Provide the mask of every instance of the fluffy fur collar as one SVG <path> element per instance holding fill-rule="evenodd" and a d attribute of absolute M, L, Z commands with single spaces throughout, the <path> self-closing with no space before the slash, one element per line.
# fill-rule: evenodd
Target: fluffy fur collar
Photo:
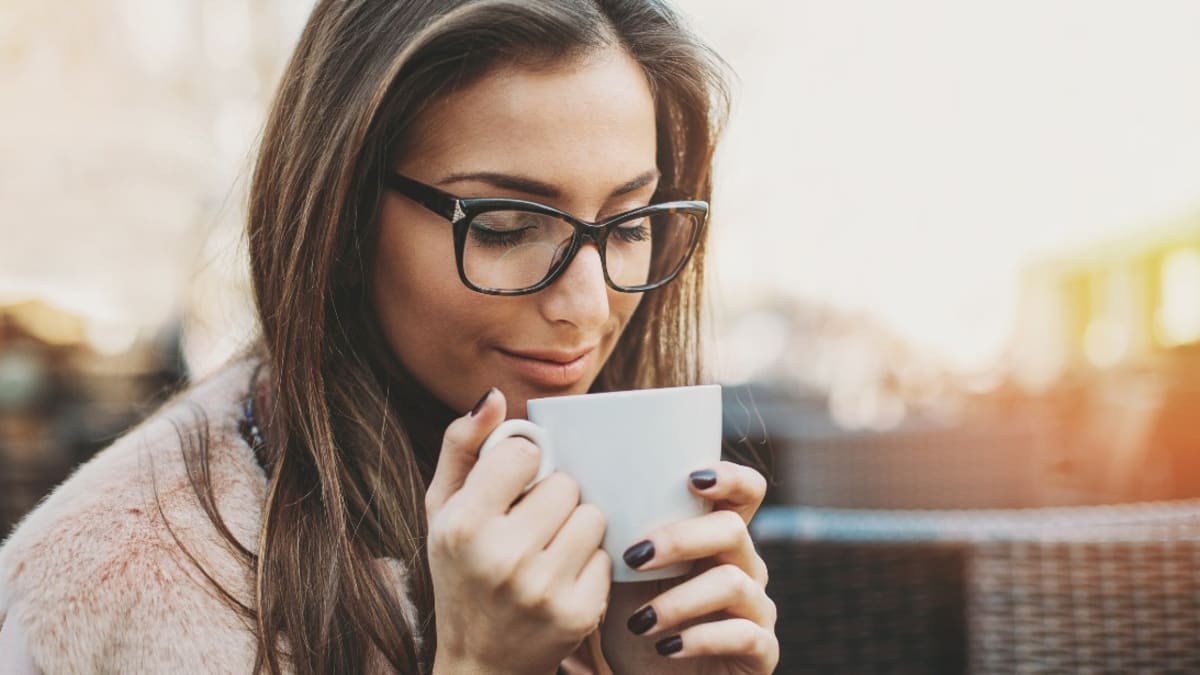
<path fill-rule="evenodd" d="M 215 529 L 197 500 L 182 457 L 195 450 L 197 424 L 208 424 L 211 474 L 217 506 L 233 536 L 247 549 L 256 550 L 267 478 L 236 428 L 255 364 L 238 362 L 191 389 L 81 467 L 27 516 L 0 549 L 0 618 L 16 621 L 23 629 L 31 658 L 42 671 L 58 673 L 97 672 L 148 673 L 185 672 L 243 673 L 252 670 L 256 646 L 251 626 L 229 607 L 184 552 L 185 547 L 212 577 L 242 602 L 252 604 L 253 574 Z M 394 561 L 388 561 L 402 588 L 404 570 Z"/>

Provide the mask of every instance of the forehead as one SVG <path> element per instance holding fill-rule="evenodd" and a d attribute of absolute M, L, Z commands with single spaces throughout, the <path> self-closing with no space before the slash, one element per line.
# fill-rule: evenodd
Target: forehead
<path fill-rule="evenodd" d="M 655 106 L 648 81 L 639 65 L 623 50 L 612 46 L 545 67 L 506 65 L 493 68 L 475 81 L 435 102 L 419 117 L 404 165 L 419 163 L 430 173 L 470 170 L 510 171 L 567 180 L 580 174 L 639 173 L 653 167 L 656 147 Z"/>

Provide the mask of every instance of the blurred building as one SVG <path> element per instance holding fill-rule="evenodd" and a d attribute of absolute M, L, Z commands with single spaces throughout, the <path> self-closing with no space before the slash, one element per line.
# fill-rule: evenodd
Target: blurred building
<path fill-rule="evenodd" d="M 727 383 L 746 383 L 727 408 L 727 435 L 734 438 L 748 434 L 773 448 L 779 484 L 772 495 L 775 501 L 823 506 L 871 508 L 995 508 L 1111 502 L 1200 496 L 1200 426 L 1193 421 L 1200 408 L 1200 212 L 1123 240 L 1102 243 L 1029 265 L 1023 280 L 1020 315 L 1006 360 L 982 383 L 941 370 L 935 356 L 908 347 L 875 321 L 788 299 L 765 302 L 729 322 L 732 329 L 719 341 L 732 368 Z M 755 414 L 738 413 L 750 401 Z"/>
<path fill-rule="evenodd" d="M 773 476 L 768 502 L 844 508 L 1005 508 L 1044 504 L 1074 504 L 1087 499 L 1051 469 L 1061 463 L 1053 419 L 1035 405 L 995 405 L 995 399 L 972 393 L 972 384 L 948 371 L 935 356 L 908 345 L 875 319 L 792 298 L 765 298 L 742 315 L 730 317 L 727 331 L 718 341 L 725 392 L 725 439 L 771 456 Z"/>
<path fill-rule="evenodd" d="M 1023 282 L 1020 318 L 1010 358 L 1015 378 L 1029 389 L 1040 389 L 1061 377 L 1121 368 L 1156 368 L 1168 365 L 1177 355 L 1176 349 L 1200 342 L 1200 211 L 1189 217 L 1125 240 L 1112 241 L 1029 266 Z"/>
<path fill-rule="evenodd" d="M 1099 489 L 1133 499 L 1200 496 L 1200 427 L 1192 420 L 1200 406 L 1200 212 L 1123 240 L 1113 241 L 1031 265 L 1024 280 L 1021 317 L 1010 356 L 1014 385 L 1060 413 L 1074 456 L 1071 462 L 1079 480 Z"/>

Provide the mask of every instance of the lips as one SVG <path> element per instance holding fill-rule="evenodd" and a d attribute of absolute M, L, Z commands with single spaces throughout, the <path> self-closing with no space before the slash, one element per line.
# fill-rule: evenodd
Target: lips
<path fill-rule="evenodd" d="M 501 349 L 497 350 L 510 368 L 514 370 L 520 377 L 540 387 L 551 388 L 562 388 L 569 387 L 577 383 L 590 372 L 593 360 L 597 351 L 595 346 L 583 349 L 561 350 L 513 350 Z"/>
<path fill-rule="evenodd" d="M 522 358 L 542 361 L 564 365 L 574 362 L 593 351 L 594 347 L 572 350 L 531 350 L 527 351 L 523 350 L 500 350 L 510 355 Z"/>

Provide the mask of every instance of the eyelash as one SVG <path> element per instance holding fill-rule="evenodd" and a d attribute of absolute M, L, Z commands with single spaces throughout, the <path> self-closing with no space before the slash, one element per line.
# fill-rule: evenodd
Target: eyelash
<path fill-rule="evenodd" d="M 470 236 L 483 248 L 510 248 L 519 244 L 524 235 L 523 233 L 534 228 L 528 227 L 510 231 L 500 231 L 473 225 L 470 229 Z"/>
<path fill-rule="evenodd" d="M 639 224 L 635 227 L 616 227 L 614 233 L 619 238 L 626 242 L 632 243 L 646 241 L 650 239 L 650 230 L 643 218 Z"/>
<path fill-rule="evenodd" d="M 483 248 L 510 248 L 518 245 L 525 236 L 525 232 L 534 228 L 532 226 L 510 231 L 499 231 L 480 226 L 471 226 L 470 233 L 473 239 Z M 650 230 L 643 221 L 635 227 L 618 226 L 609 234 L 627 243 L 636 243 L 650 240 Z"/>

